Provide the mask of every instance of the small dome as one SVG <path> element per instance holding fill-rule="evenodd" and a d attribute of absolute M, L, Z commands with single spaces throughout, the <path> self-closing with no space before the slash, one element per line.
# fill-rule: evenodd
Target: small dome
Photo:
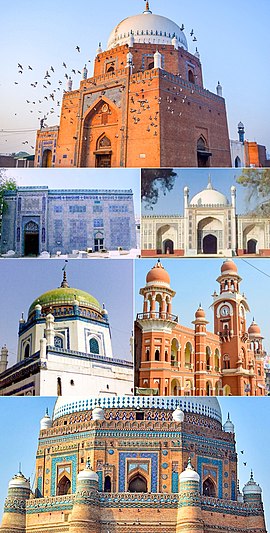
<path fill-rule="evenodd" d="M 80 472 L 79 473 L 77 477 L 78 481 L 93 481 L 98 482 L 98 475 L 93 471 L 89 460 L 87 460 L 86 464 L 85 469 Z"/>
<path fill-rule="evenodd" d="M 228 412 L 228 416 L 227 420 L 223 426 L 223 430 L 226 432 L 230 433 L 234 433 L 235 431 L 234 424 L 231 422 L 229 413 Z"/>
<path fill-rule="evenodd" d="M 238 124 L 238 128 L 244 128 L 244 124 L 240 121 Z"/>
<path fill-rule="evenodd" d="M 201 306 L 200 305 L 197 311 L 196 310 L 195 317 L 196 319 L 205 318 L 206 314 L 205 316 L 205 312 Z"/>
<path fill-rule="evenodd" d="M 184 420 L 184 413 L 178 406 L 173 413 L 172 416 L 173 420 L 176 422 L 182 423 Z"/>
<path fill-rule="evenodd" d="M 107 50 L 122 45 L 129 44 L 130 36 L 133 35 L 135 43 L 149 43 L 159 45 L 172 44 L 172 39 L 176 38 L 178 45 L 188 51 L 187 41 L 185 35 L 178 25 L 169 19 L 162 16 L 153 14 L 150 10 L 148 1 L 147 3 L 145 11 L 141 14 L 129 17 L 123 20 L 114 28 L 109 37 L 107 46 Z"/>
<path fill-rule="evenodd" d="M 52 427 L 52 421 L 49 415 L 48 410 L 47 408 L 46 411 L 45 415 L 40 421 L 40 430 L 44 430 L 49 429 Z"/>
<path fill-rule="evenodd" d="M 10 481 L 8 487 L 11 488 L 18 488 L 29 489 L 30 491 L 30 480 L 25 477 L 22 473 L 22 472 L 17 473 L 19 474 L 14 475 L 12 479 Z"/>
<path fill-rule="evenodd" d="M 159 260 L 158 260 L 157 264 L 149 271 L 146 278 L 146 282 L 147 284 L 156 282 L 161 283 L 163 283 L 167 285 L 170 285 L 170 277 L 168 273 L 163 266 Z"/>
<path fill-rule="evenodd" d="M 238 270 L 236 264 L 231 260 L 225 260 L 222 265 L 221 270 L 221 274 L 228 273 L 238 273 Z"/>
<path fill-rule="evenodd" d="M 251 495 L 261 495 L 262 491 L 261 487 L 254 481 L 253 473 L 251 470 L 251 474 L 250 479 L 245 485 L 243 489 L 243 494 L 244 496 Z"/>
<path fill-rule="evenodd" d="M 248 327 L 248 332 L 250 336 L 259 337 L 261 336 L 261 332 L 260 328 L 253 319 L 253 320 L 249 328 Z"/>
<path fill-rule="evenodd" d="M 180 475 L 180 483 L 183 482 L 190 481 L 194 481 L 198 483 L 200 482 L 200 477 L 198 473 L 196 472 L 191 463 L 191 459 L 189 458 L 187 467 L 186 468 Z"/>
<path fill-rule="evenodd" d="M 198 193 L 191 199 L 190 204 L 192 206 L 196 205 L 197 206 L 226 206 L 228 205 L 228 201 L 225 195 L 214 189 L 211 182 L 210 178 L 209 177 L 209 182 L 206 189 L 205 189 Z"/>
<path fill-rule="evenodd" d="M 97 407 L 93 409 L 92 414 L 92 418 L 94 421 L 98 420 L 102 420 L 101 421 L 105 419 L 105 414 L 104 410 L 100 407 Z"/>

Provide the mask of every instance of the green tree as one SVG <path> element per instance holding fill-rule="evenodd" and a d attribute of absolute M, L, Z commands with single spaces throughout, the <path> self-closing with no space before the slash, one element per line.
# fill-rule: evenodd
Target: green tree
<path fill-rule="evenodd" d="M 153 207 L 157 202 L 161 191 L 164 195 L 173 189 L 175 182 L 175 178 L 178 174 L 172 169 L 142 169 L 141 178 L 141 198 L 144 203 L 146 209 L 153 209 Z"/>
<path fill-rule="evenodd" d="M 248 169 L 243 169 L 242 174 L 237 178 L 237 182 L 243 186 L 247 188 L 248 193 L 247 198 L 247 204 L 249 207 L 251 202 L 254 202 L 256 206 L 253 210 L 254 215 L 269 216 L 270 214 L 270 168 L 261 169 L 255 168 L 246 168 Z"/>
<path fill-rule="evenodd" d="M 4 193 L 7 191 L 11 191 L 16 189 L 16 181 L 12 178 L 7 178 L 5 173 L 5 169 L 0 169 L 0 233 L 1 235 L 2 222 L 2 218 L 3 214 L 7 208 L 7 204 L 4 198 Z"/>

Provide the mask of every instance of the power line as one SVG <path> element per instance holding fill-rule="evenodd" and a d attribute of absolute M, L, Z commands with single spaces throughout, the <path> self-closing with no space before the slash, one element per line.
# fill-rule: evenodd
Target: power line
<path fill-rule="evenodd" d="M 246 263 L 253 268 L 262 274 L 269 278 L 270 278 L 270 274 L 268 274 L 262 270 L 258 268 L 248 261 L 242 258 L 240 258 L 242 261 Z"/>

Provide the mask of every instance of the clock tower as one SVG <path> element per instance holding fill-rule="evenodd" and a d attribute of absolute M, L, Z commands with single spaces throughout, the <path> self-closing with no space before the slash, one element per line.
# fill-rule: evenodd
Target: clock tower
<path fill-rule="evenodd" d="M 221 268 L 221 273 L 217 280 L 220 285 L 220 290 L 219 295 L 215 292 L 213 296 L 214 302 L 212 306 L 214 311 L 214 332 L 219 336 L 221 344 L 222 371 L 223 377 L 223 384 L 226 388 L 226 393 L 234 395 L 244 395 L 253 392 L 254 384 L 254 365 L 252 361 L 249 337 L 246 324 L 246 312 L 250 310 L 245 295 L 240 293 L 240 283 L 242 280 L 238 273 L 237 265 L 231 260 L 225 260 Z"/>

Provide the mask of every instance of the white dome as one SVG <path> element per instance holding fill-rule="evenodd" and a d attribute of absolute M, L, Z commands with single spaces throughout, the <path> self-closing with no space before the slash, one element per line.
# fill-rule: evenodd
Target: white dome
<path fill-rule="evenodd" d="M 168 44 L 172 44 L 172 39 L 176 37 L 179 46 L 188 51 L 187 41 L 185 35 L 178 25 L 169 19 L 162 16 L 153 14 L 150 10 L 146 10 L 141 14 L 129 17 L 123 20 L 114 28 L 109 37 L 107 46 L 107 50 L 119 46 L 130 43 L 130 35 L 133 35 L 134 41 L 135 43 Z"/>
<path fill-rule="evenodd" d="M 179 477 L 180 479 L 180 483 L 183 482 L 190 481 L 194 481 L 198 483 L 200 482 L 200 477 L 199 475 L 192 466 L 190 459 L 189 458 L 188 464 L 185 470 L 181 473 Z"/>
<path fill-rule="evenodd" d="M 25 477 L 20 471 L 18 474 L 14 475 L 12 479 L 10 481 L 8 487 L 11 488 L 18 488 L 29 489 L 30 491 L 30 483 L 29 479 L 25 478 Z"/>
<path fill-rule="evenodd" d="M 90 395 L 87 397 L 77 397 L 73 399 L 69 399 L 66 397 L 58 397 L 55 404 L 53 414 L 53 420 L 75 413 L 92 410 L 98 407 L 105 409 L 126 409 L 130 408 L 139 409 L 147 408 L 164 409 L 173 411 L 178 407 L 185 412 L 198 414 L 212 418 L 222 423 L 222 415 L 219 403 L 216 397 L 178 397 L 174 396 L 168 397 L 150 396 L 146 397 L 142 396 L 126 396 L 122 397 L 108 396 L 99 397 Z"/>
<path fill-rule="evenodd" d="M 184 420 L 184 413 L 178 406 L 173 413 L 173 415 L 172 416 L 174 421 L 182 423 Z"/>
<path fill-rule="evenodd" d="M 90 463 L 89 460 L 88 460 L 86 464 L 85 469 L 80 472 L 79 473 L 77 477 L 78 481 L 93 481 L 98 482 L 99 479 L 97 474 L 93 471 Z"/>
<path fill-rule="evenodd" d="M 253 472 L 251 472 L 251 476 L 249 481 L 245 485 L 243 488 L 243 494 L 244 496 L 249 495 L 253 495 L 258 494 L 256 495 L 261 495 L 262 491 L 261 487 L 254 481 Z"/>
<path fill-rule="evenodd" d="M 224 425 L 223 428 L 224 431 L 230 433 L 234 433 L 235 431 L 234 424 L 231 422 L 230 417 L 228 412 L 228 416 L 227 420 Z"/>
<path fill-rule="evenodd" d="M 190 205 L 205 206 L 218 206 L 216 205 L 222 206 L 226 206 L 228 205 L 228 201 L 225 195 L 214 189 L 211 183 L 211 181 L 209 181 L 207 188 L 203 190 L 197 194 L 191 199 L 190 204 Z"/>
<path fill-rule="evenodd" d="M 52 427 L 52 421 L 49 415 L 49 414 L 47 409 L 45 415 L 40 421 L 40 430 L 44 430 L 49 429 Z"/>

